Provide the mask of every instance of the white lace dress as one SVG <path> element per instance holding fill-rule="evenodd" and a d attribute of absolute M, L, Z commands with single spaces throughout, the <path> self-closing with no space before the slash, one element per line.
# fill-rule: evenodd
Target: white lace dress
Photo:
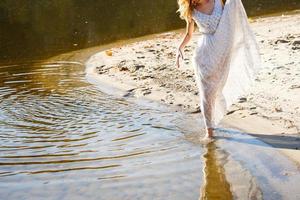
<path fill-rule="evenodd" d="M 215 0 L 213 11 L 210 16 L 194 9 L 192 13 L 192 17 L 199 28 L 199 32 L 203 33 L 199 36 L 195 50 L 193 55 L 192 62 L 194 68 L 197 85 L 199 89 L 200 105 L 201 112 L 203 113 L 204 121 L 207 127 L 215 127 L 219 123 L 226 113 L 228 109 L 241 95 L 245 94 L 253 83 L 256 75 L 261 66 L 261 60 L 259 51 L 255 36 L 250 27 L 246 13 L 241 0 L 227 0 L 223 8 L 220 0 Z"/>

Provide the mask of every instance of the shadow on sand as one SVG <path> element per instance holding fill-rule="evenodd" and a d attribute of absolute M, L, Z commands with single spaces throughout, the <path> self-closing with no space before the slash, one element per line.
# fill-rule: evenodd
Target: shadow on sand
<path fill-rule="evenodd" d="M 300 148 L 300 135 L 296 134 L 290 135 L 278 135 L 260 134 L 256 134 L 238 131 L 234 130 L 222 129 L 218 128 L 217 130 L 221 132 L 225 132 L 231 134 L 246 134 L 251 136 L 253 137 L 247 137 L 243 138 L 239 137 L 238 138 L 234 137 L 218 135 L 217 134 L 216 139 L 223 139 L 230 140 L 236 142 L 249 144 L 253 145 L 266 146 L 262 143 L 258 143 L 257 140 L 258 139 L 269 145 L 268 147 L 288 149 L 299 150 Z"/>

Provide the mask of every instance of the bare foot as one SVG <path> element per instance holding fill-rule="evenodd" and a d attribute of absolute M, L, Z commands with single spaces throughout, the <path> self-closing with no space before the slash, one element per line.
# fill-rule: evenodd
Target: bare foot
<path fill-rule="evenodd" d="M 210 143 L 211 142 L 215 141 L 214 140 L 214 138 L 212 137 L 205 137 L 207 136 L 204 137 L 199 139 L 200 143 L 205 145 Z"/>
<path fill-rule="evenodd" d="M 200 142 L 206 144 L 210 143 L 210 142 L 214 141 L 213 132 L 213 128 L 207 128 L 206 131 L 206 133 L 204 137 L 202 138 L 200 138 Z"/>

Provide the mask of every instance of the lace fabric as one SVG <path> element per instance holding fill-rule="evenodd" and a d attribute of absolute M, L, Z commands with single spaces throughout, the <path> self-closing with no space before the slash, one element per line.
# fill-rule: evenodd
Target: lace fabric
<path fill-rule="evenodd" d="M 202 34 L 214 33 L 217 27 L 219 22 L 222 15 L 223 8 L 222 7 L 220 0 L 214 0 L 214 7 L 212 12 L 210 15 L 208 14 L 203 13 L 193 8 L 192 17 L 196 23 L 199 28 L 199 32 L 204 33 Z"/>
<path fill-rule="evenodd" d="M 200 108 L 204 118 L 205 125 L 208 127 L 215 127 L 225 115 L 230 106 L 242 95 L 246 94 L 253 83 L 257 73 L 261 68 L 261 58 L 255 36 L 250 27 L 246 13 L 241 0 L 227 0 L 222 10 L 220 0 L 214 0 L 220 4 L 215 7 L 216 11 L 209 15 L 205 16 L 201 13 L 193 13 L 193 17 L 196 23 L 199 24 L 199 31 L 203 33 L 198 39 L 196 48 L 193 54 L 192 63 L 194 69 L 196 82 L 199 89 L 200 104 Z M 209 25 L 203 26 L 204 22 Z"/>

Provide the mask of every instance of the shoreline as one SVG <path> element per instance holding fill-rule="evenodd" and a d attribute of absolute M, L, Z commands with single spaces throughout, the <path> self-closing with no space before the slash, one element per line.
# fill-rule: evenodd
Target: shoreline
<path fill-rule="evenodd" d="M 300 165 L 300 157 L 298 140 L 300 125 L 300 78 L 300 60 L 297 54 L 300 50 L 300 14 L 297 10 L 295 14 L 278 16 L 258 17 L 249 21 L 258 43 L 262 58 L 263 68 L 258 74 L 255 84 L 249 93 L 241 97 L 237 103 L 233 104 L 227 114 L 222 120 L 220 125 L 230 128 L 234 128 L 259 138 L 265 142 L 279 149 Z M 195 46 L 198 33 L 196 29 L 193 37 L 184 50 L 184 62 L 178 70 L 175 65 L 175 59 L 176 47 L 183 35 L 185 29 L 180 29 L 159 34 L 155 34 L 150 37 L 143 37 L 131 43 L 102 49 L 91 56 L 86 62 L 86 68 L 87 78 L 98 85 L 104 92 L 123 97 L 131 97 L 139 99 L 147 99 L 165 104 L 177 111 L 184 112 L 201 116 L 199 108 L 199 97 L 190 60 Z"/>

